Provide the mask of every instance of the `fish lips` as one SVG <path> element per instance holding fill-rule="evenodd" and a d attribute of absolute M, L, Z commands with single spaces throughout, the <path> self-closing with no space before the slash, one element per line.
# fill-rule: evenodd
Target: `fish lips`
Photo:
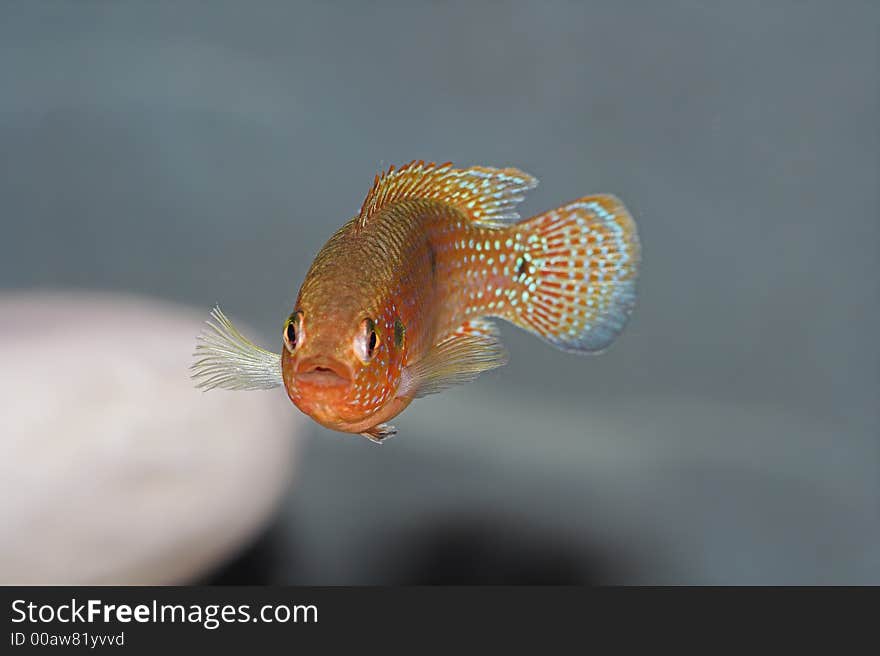
<path fill-rule="evenodd" d="M 342 362 L 334 358 L 323 356 L 317 356 L 300 360 L 294 372 L 294 380 L 296 385 L 321 390 L 343 390 L 352 385 L 353 377 L 350 368 Z"/>

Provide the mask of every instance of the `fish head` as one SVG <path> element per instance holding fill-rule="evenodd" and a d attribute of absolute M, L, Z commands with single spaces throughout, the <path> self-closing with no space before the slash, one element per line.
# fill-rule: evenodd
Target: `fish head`
<path fill-rule="evenodd" d="M 340 293 L 334 295 L 301 293 L 294 311 L 285 323 L 283 333 L 282 373 L 285 387 L 292 402 L 303 412 L 325 427 L 346 432 L 361 432 L 398 414 L 410 402 L 395 398 L 400 383 L 405 351 L 405 331 L 392 301 L 364 303 L 359 295 Z"/>

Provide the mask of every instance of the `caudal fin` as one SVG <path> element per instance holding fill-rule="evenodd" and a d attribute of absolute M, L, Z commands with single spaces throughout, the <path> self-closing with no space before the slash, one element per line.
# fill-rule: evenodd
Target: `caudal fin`
<path fill-rule="evenodd" d="M 582 198 L 511 227 L 518 245 L 515 264 L 516 281 L 521 288 L 514 312 L 506 317 L 561 349 L 581 353 L 594 353 L 606 349 L 622 331 L 634 306 L 640 254 L 640 246 L 635 223 L 619 199 L 611 195 L 596 195 Z"/>

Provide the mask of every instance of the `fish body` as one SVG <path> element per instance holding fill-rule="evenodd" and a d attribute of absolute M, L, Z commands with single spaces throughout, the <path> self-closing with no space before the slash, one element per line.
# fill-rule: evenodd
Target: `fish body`
<path fill-rule="evenodd" d="M 514 208 L 538 181 L 517 169 L 464 168 L 415 162 L 377 177 L 359 213 L 335 233 L 314 259 L 283 330 L 281 357 L 249 344 L 217 310 L 212 329 L 197 348 L 194 376 L 202 387 L 263 388 L 282 383 L 293 403 L 320 424 L 339 431 L 363 434 L 378 442 L 395 431 L 386 422 L 404 410 L 413 399 L 466 381 L 507 361 L 492 319 L 503 319 L 533 333 L 558 348 L 577 353 L 595 353 L 607 348 L 622 330 L 634 306 L 640 249 L 635 223 L 620 201 L 612 195 L 588 196 L 520 222 Z"/>

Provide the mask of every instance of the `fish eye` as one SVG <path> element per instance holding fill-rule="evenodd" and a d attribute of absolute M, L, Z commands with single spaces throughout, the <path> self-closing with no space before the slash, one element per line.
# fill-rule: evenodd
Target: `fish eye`
<path fill-rule="evenodd" d="M 285 346 L 289 352 L 293 353 L 302 340 L 302 312 L 298 311 L 291 315 L 286 322 L 283 332 L 283 338 Z"/>
<path fill-rule="evenodd" d="M 367 363 L 372 359 L 379 344 L 379 338 L 376 329 L 376 324 L 372 319 L 366 318 L 361 323 L 359 331 L 355 335 L 353 346 L 357 355 L 362 362 Z"/>

